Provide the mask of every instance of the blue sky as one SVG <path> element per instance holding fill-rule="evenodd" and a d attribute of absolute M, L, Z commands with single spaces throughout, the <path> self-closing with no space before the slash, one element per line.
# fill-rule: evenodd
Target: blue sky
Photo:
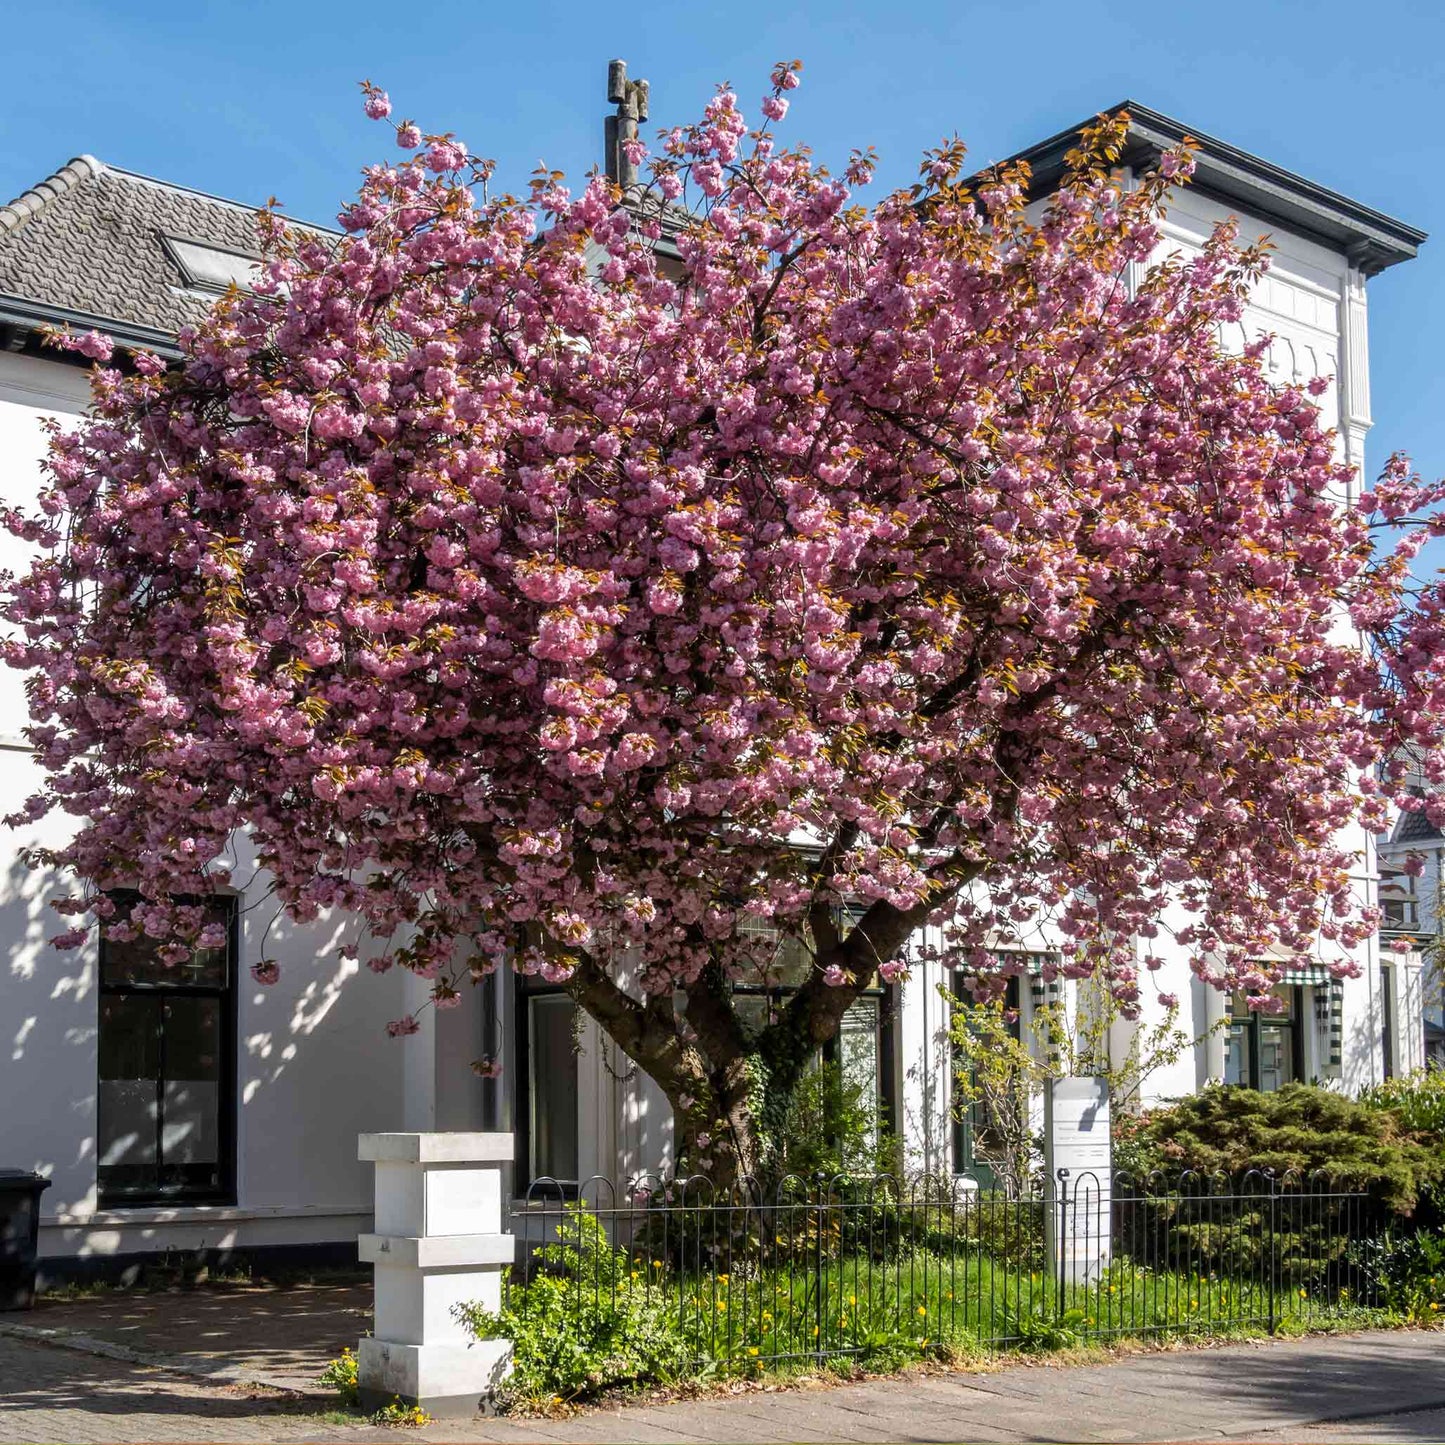
<path fill-rule="evenodd" d="M 754 106 L 774 60 L 801 57 L 806 69 L 784 132 L 837 160 L 855 145 L 877 147 L 884 183 L 910 180 L 920 151 L 957 130 L 983 165 L 1129 96 L 1436 234 L 1415 262 L 1391 270 L 1371 285 L 1374 414 L 1370 466 L 1402 447 L 1432 476 L 1445 472 L 1445 194 L 1439 105 L 1445 73 L 1445 6 L 1428 0 L 1186 0 L 1151 5 L 1103 0 L 994 0 L 989 5 L 917 0 L 634 4 L 476 0 L 400 5 L 359 1 L 49 1 L 8 7 L 4 28 L 10 60 L 0 92 L 0 193 L 13 195 L 78 153 L 250 202 L 275 194 L 300 218 L 330 219 L 364 163 L 386 152 L 387 134 L 361 116 L 355 82 L 370 76 L 424 129 L 450 129 L 499 163 L 499 181 L 520 187 L 538 160 L 579 175 L 600 159 L 606 60 L 619 55 L 652 84 L 652 125 L 694 116 L 717 81 L 731 80 Z"/>

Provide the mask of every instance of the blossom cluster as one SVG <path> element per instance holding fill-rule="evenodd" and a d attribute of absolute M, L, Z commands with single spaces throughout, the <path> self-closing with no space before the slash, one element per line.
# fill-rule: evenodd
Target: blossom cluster
<path fill-rule="evenodd" d="M 872 160 L 857 155 L 841 179 L 773 137 L 798 75 L 780 66 L 754 129 L 728 89 L 645 159 L 647 183 L 626 197 L 601 175 L 573 190 L 545 171 L 522 198 L 491 193 L 491 170 L 454 137 L 396 125 L 401 157 L 370 168 L 336 239 L 264 217 L 262 278 L 182 336 L 179 367 L 77 342 L 98 364 L 90 419 L 55 438 L 39 513 L 7 518 L 41 553 L 7 595 L 46 783 L 23 817 L 61 808 L 78 820 L 73 840 L 51 856 L 84 881 L 67 912 L 104 911 L 104 889 L 138 886 L 159 926 L 186 942 L 193 922 L 165 900 L 227 885 L 228 839 L 244 828 L 294 917 L 351 909 L 446 1001 L 504 959 L 561 981 L 590 959 L 662 998 L 711 967 L 748 974 L 770 932 L 813 940 L 823 985 L 849 990 L 899 975 L 909 940 L 929 921 L 932 954 L 979 973 L 1040 917 L 1061 930 L 1065 973 L 1099 976 L 1130 1006 L 1171 907 L 1201 978 L 1263 998 L 1291 949 L 1339 967 L 1376 920 L 1354 900 L 1345 829 L 1383 826 L 1390 794 L 1371 770 L 1408 742 L 1441 784 L 1442 593 L 1410 600 L 1411 537 L 1378 552 L 1367 511 L 1405 530 L 1438 497 L 1399 461 L 1360 506 L 1309 389 L 1271 385 L 1258 346 L 1233 355 L 1219 342 L 1266 263 L 1223 227 L 1194 257 L 1159 260 L 1164 200 L 1193 166 L 1183 148 L 1130 190 L 1109 171 L 1123 122 L 1091 129 L 1037 221 L 1022 165 L 966 183 L 957 145 L 925 156 L 919 185 L 860 205 Z M 847 910 L 854 931 L 824 950 L 818 928 Z M 386 121 L 391 100 L 368 85 L 367 114 Z"/>

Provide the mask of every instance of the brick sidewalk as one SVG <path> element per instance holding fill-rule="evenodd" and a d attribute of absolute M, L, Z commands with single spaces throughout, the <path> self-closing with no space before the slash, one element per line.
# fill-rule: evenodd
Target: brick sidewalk
<path fill-rule="evenodd" d="M 366 1281 L 287 1285 L 214 1283 L 202 1287 L 161 1291 L 105 1291 L 77 1298 L 41 1296 L 32 1312 L 0 1316 L 0 1332 L 10 1326 L 25 1334 L 50 1333 L 59 1341 L 76 1338 L 116 1346 L 123 1359 L 179 1365 L 190 1374 L 245 1383 L 258 1382 L 308 1392 L 326 1363 L 371 1330 L 372 1286 Z"/>
<path fill-rule="evenodd" d="M 484 1420 L 437 1423 L 419 1432 L 382 1429 L 320 1413 L 314 1402 L 254 1387 L 212 1384 L 180 1373 L 0 1334 L 0 1442 L 119 1445 L 135 1442 L 386 1442 L 591 1442 L 626 1441 L 729 1442 L 945 1440 L 1032 1441 L 1256 1439 L 1425 1441 L 1436 1437 L 1445 1401 L 1445 1333 L 1401 1331 L 1198 1350 L 1160 1351 L 1101 1366 L 1012 1366 L 989 1374 L 913 1375 L 830 1388 L 735 1392 L 669 1405 L 600 1409 L 563 1421 Z M 1320 1420 L 1369 1421 L 1330 1429 L 1310 1428 Z"/>

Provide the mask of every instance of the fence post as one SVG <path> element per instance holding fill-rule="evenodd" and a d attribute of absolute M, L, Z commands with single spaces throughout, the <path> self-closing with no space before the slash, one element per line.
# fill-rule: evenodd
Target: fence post
<path fill-rule="evenodd" d="M 1068 1218 L 1068 1180 L 1071 1172 L 1066 1168 L 1059 1168 L 1057 1172 L 1056 1207 L 1058 1212 L 1055 1236 L 1057 1240 L 1057 1260 L 1055 1318 L 1061 1320 L 1064 1312 L 1064 1298 L 1071 1254 L 1070 1224 Z"/>
<path fill-rule="evenodd" d="M 360 1135 L 359 1159 L 375 1163 L 375 1232 L 359 1236 L 359 1259 L 374 1266 L 374 1335 L 359 1342 L 358 1382 L 363 1404 L 372 1409 L 398 1398 L 436 1414 L 471 1415 L 488 1399 L 510 1367 L 510 1340 L 475 1341 L 451 1313 L 456 1305 L 475 1302 L 494 1312 L 500 1307 L 503 1271 L 515 1259 L 515 1238 L 503 1229 L 502 1167 L 513 1158 L 513 1136 L 508 1133 L 397 1132 Z"/>
<path fill-rule="evenodd" d="M 826 1226 L 825 1175 L 820 1169 L 815 1175 L 814 1186 L 816 1191 L 814 1260 L 815 1264 L 815 1351 L 822 1353 L 826 1320 L 824 1295 L 825 1291 L 824 1268 L 824 1234 Z"/>
<path fill-rule="evenodd" d="M 1268 1217 L 1269 1242 L 1268 1263 L 1269 1278 L 1268 1283 L 1268 1328 L 1271 1335 L 1276 1334 L 1278 1327 L 1277 1298 L 1278 1200 L 1277 1181 L 1272 1171 L 1267 1171 L 1270 1195 Z"/>

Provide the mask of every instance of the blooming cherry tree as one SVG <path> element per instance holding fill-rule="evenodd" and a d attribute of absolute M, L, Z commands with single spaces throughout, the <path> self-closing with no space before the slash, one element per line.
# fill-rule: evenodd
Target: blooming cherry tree
<path fill-rule="evenodd" d="M 1342 970 L 1376 918 L 1356 905 L 1342 830 L 1384 826 L 1389 796 L 1371 770 L 1408 740 L 1439 778 L 1440 592 L 1412 598 L 1408 566 L 1438 495 L 1397 462 L 1361 502 L 1308 391 L 1268 383 L 1258 346 L 1234 356 L 1218 340 L 1267 262 L 1222 227 L 1195 257 L 1158 259 L 1164 199 L 1192 170 L 1187 146 L 1126 192 L 1111 175 L 1126 118 L 1088 129 L 1055 196 L 1030 220 L 1023 165 L 966 183 L 957 142 L 925 157 L 918 186 L 859 205 L 873 163 L 859 153 L 840 178 L 773 138 L 798 69 L 780 65 L 753 130 L 728 89 L 639 163 L 649 180 L 626 195 L 600 175 L 573 191 L 544 171 L 523 198 L 494 193 L 490 169 L 452 135 L 425 135 L 368 85 L 367 113 L 394 126 L 402 157 L 369 170 L 337 240 L 263 217 L 266 264 L 253 294 L 230 293 L 182 342 L 182 364 L 113 356 L 104 337 L 70 342 L 97 360 L 91 418 L 54 438 L 39 515 L 8 518 L 41 555 L 9 592 L 10 662 L 31 672 L 32 735 L 47 777 L 25 818 L 60 807 L 79 821 L 72 841 L 44 857 L 80 878 L 63 944 L 148 929 L 179 959 L 207 925 L 191 898 L 228 885 L 229 839 L 244 828 L 291 916 L 347 909 L 390 945 L 376 963 L 431 978 L 438 1007 L 504 962 L 559 983 L 668 1094 L 693 1157 L 710 1146 L 722 1167 L 757 1168 L 799 1075 L 860 992 L 924 955 L 988 977 L 998 949 L 1047 919 L 1062 932 L 1062 973 L 1096 978 L 1132 1009 L 1170 906 L 1201 978 L 1263 1001 L 1293 952 Z M 732 1007 L 734 983 L 767 981 L 781 939 L 809 961 L 801 982 L 759 1026 Z M 123 885 L 142 897 L 123 917 L 107 894 Z M 1381 551 L 1370 513 L 1401 536 Z"/>

